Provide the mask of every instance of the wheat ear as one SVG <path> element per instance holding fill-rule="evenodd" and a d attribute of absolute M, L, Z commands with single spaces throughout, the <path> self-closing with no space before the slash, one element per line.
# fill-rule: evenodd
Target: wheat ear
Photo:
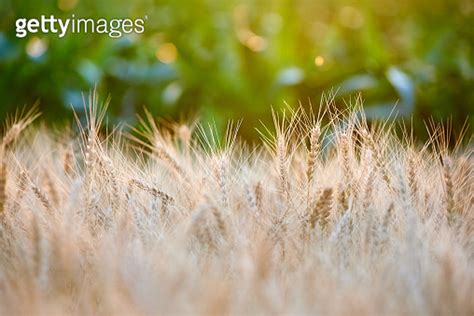
<path fill-rule="evenodd" d="M 185 181 L 186 184 L 190 185 L 190 180 L 183 168 L 181 166 L 176 159 L 172 157 L 170 153 L 168 152 L 164 146 L 157 144 L 154 147 L 154 154 L 157 159 L 162 161 L 166 163 L 181 179 Z"/>
<path fill-rule="evenodd" d="M 410 191 L 412 202 L 415 206 L 416 205 L 418 198 L 417 199 L 418 193 L 418 184 L 416 176 L 416 164 L 415 159 L 412 154 L 410 154 L 408 159 L 407 166 L 407 171 L 408 183 Z"/>
<path fill-rule="evenodd" d="M 307 205 L 309 206 L 311 202 L 310 199 L 310 195 L 314 174 L 317 158 L 318 153 L 320 149 L 319 139 L 320 135 L 320 129 L 318 125 L 311 129 L 310 134 L 310 149 L 308 154 L 306 175 L 307 181 Z"/>
<path fill-rule="evenodd" d="M 445 198 L 446 213 L 449 224 L 453 224 L 455 219 L 454 200 L 454 193 L 452 177 L 452 161 L 446 154 L 443 158 L 443 170 L 445 190 L 445 195 L 444 200 Z"/>
<path fill-rule="evenodd" d="M 258 181 L 255 186 L 254 190 L 255 194 L 255 200 L 257 209 L 260 211 L 262 207 L 263 195 L 263 191 L 262 182 L 260 181 Z"/>
<path fill-rule="evenodd" d="M 283 135 L 279 135 L 277 138 L 277 157 L 278 171 L 280 183 L 280 190 L 283 195 L 288 202 L 290 193 L 289 191 L 289 187 L 286 158 L 286 145 L 285 140 Z"/>
<path fill-rule="evenodd" d="M 375 157 L 375 162 L 378 170 L 382 173 L 382 177 L 388 188 L 392 191 L 393 189 L 388 172 L 387 172 L 384 161 L 383 162 L 383 157 L 371 133 L 364 129 L 363 128 L 362 134 L 363 138 L 367 141 L 369 147 L 373 153 Z"/>
<path fill-rule="evenodd" d="M 314 206 L 312 209 L 309 219 L 309 225 L 311 229 L 314 229 L 317 221 L 320 224 L 323 230 L 326 229 L 328 224 L 333 201 L 333 188 L 327 188 L 323 190 Z"/>
<path fill-rule="evenodd" d="M 35 196 L 41 203 L 46 210 L 51 211 L 52 209 L 51 203 L 47 195 L 37 186 L 33 183 L 31 181 L 30 186 L 32 191 Z"/>
<path fill-rule="evenodd" d="M 155 197 L 159 198 L 164 204 L 168 204 L 174 202 L 174 201 L 173 197 L 162 191 L 153 187 L 151 187 L 141 181 L 137 179 L 132 179 L 129 183 L 134 185 L 138 188 L 149 193 Z"/>

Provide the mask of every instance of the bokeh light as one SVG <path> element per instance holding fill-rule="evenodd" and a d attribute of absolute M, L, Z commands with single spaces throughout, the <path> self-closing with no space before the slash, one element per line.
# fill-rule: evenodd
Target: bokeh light
<path fill-rule="evenodd" d="M 47 43 L 45 40 L 41 39 L 38 37 L 34 36 L 28 40 L 26 47 L 26 53 L 32 58 L 38 58 L 40 57 L 47 51 L 48 47 Z"/>
<path fill-rule="evenodd" d="M 319 55 L 317 56 L 316 56 L 314 61 L 315 65 L 319 67 L 324 65 L 325 62 L 324 57 L 323 57 Z"/>
<path fill-rule="evenodd" d="M 158 60 L 163 63 L 168 64 L 175 62 L 178 54 L 176 46 L 172 43 L 162 43 L 156 51 L 155 55 Z"/>
<path fill-rule="evenodd" d="M 266 48 L 267 44 L 265 39 L 262 37 L 255 34 L 253 34 L 247 38 L 246 43 L 247 47 L 253 51 L 257 52 L 261 52 L 262 51 Z"/>

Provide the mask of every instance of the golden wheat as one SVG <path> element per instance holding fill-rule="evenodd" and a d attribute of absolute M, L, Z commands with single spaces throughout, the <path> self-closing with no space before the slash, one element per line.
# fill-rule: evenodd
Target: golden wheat
<path fill-rule="evenodd" d="M 102 132 L 101 125 L 105 113 L 94 94 L 87 105 L 86 126 L 78 125 L 80 137 L 65 139 L 43 128 L 28 127 L 37 114 L 33 110 L 7 122 L 0 153 L 0 315 L 42 314 L 116 314 L 139 315 L 149 314 L 308 315 L 472 315 L 474 311 L 474 217 L 472 136 L 451 152 L 438 139 L 447 136 L 435 128 L 427 144 L 408 143 L 396 137 L 391 124 L 368 124 L 362 115 L 344 114 L 328 109 L 329 117 L 318 116 L 318 123 L 305 119 L 310 116 L 301 108 L 292 110 L 290 115 L 275 116 L 275 130 L 267 126 L 260 130 L 265 146 L 251 147 L 238 140 L 232 131 L 219 146 L 219 139 L 198 126 L 195 134 L 194 125 L 159 126 L 148 112 L 142 127 L 128 134 Z M 302 225 L 308 234 L 301 234 Z"/>

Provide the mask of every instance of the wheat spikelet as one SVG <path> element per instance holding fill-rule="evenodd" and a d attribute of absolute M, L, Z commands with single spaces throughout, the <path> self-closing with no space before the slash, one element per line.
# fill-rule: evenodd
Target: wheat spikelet
<path fill-rule="evenodd" d="M 86 147 L 84 155 L 84 163 L 86 167 L 89 171 L 93 169 L 94 162 L 96 161 L 96 157 L 95 136 L 95 132 L 92 130 L 90 130 L 87 137 Z"/>
<path fill-rule="evenodd" d="M 407 166 L 408 185 L 410 189 L 410 193 L 412 202 L 415 203 L 417 202 L 418 191 L 418 187 L 416 175 L 416 169 L 415 164 L 416 166 L 415 160 L 412 154 L 409 154 Z"/>
<path fill-rule="evenodd" d="M 310 186 L 312 182 L 318 154 L 320 149 L 320 145 L 319 140 L 321 132 L 319 126 L 316 126 L 311 129 L 310 134 L 310 149 L 308 154 L 307 163 L 307 169 L 306 174 L 308 186 Z"/>
<path fill-rule="evenodd" d="M 109 168 L 109 175 L 108 180 L 112 189 L 112 207 L 115 213 L 117 207 L 119 206 L 119 202 L 121 201 L 118 181 L 113 168 Z"/>
<path fill-rule="evenodd" d="M 320 129 L 319 125 L 317 125 L 311 129 L 310 134 L 310 149 L 308 153 L 307 162 L 306 176 L 307 180 L 307 206 L 308 208 L 311 202 L 310 199 L 311 188 L 313 180 L 315 168 L 317 160 L 317 156 L 319 152 L 320 148 L 319 140 L 320 134 Z"/>
<path fill-rule="evenodd" d="M 363 200 L 363 209 L 366 210 L 370 205 L 372 201 L 373 192 L 375 179 L 375 171 L 376 170 L 372 169 L 369 171 L 365 185 L 365 190 Z"/>
<path fill-rule="evenodd" d="M 98 159 L 98 164 L 100 168 L 99 172 L 101 173 L 103 179 L 107 185 L 107 186 L 111 188 L 111 204 L 113 212 L 116 212 L 118 205 L 121 200 L 119 194 L 119 186 L 117 178 L 115 172 L 112 160 L 108 157 L 102 154 L 101 159 Z"/>
<path fill-rule="evenodd" d="M 39 115 L 36 109 L 36 103 L 28 112 L 24 113 L 24 111 L 18 112 L 14 115 L 16 116 L 12 118 L 12 123 L 5 125 L 10 125 L 2 139 L 0 149 L 0 212 L 2 215 L 5 209 L 6 197 L 6 193 L 7 169 L 5 160 L 6 158 L 6 151 L 9 147 L 19 136 L 22 131 L 36 119 Z"/>
<path fill-rule="evenodd" d="M 262 207 L 263 191 L 262 184 L 259 180 L 255 186 L 254 190 L 255 194 L 255 201 L 257 209 L 260 211 Z"/>
<path fill-rule="evenodd" d="M 286 200 L 289 200 L 289 186 L 287 168 L 287 164 L 286 151 L 287 151 L 285 139 L 283 135 L 279 135 L 277 138 L 277 166 L 280 183 L 279 182 L 281 194 L 285 197 Z"/>
<path fill-rule="evenodd" d="M 327 188 L 325 189 L 324 189 L 320 198 L 320 201 L 318 201 L 319 206 L 319 222 L 323 229 L 326 229 L 329 222 L 329 218 L 331 213 L 332 206 L 333 192 L 332 188 Z"/>
<path fill-rule="evenodd" d="M 387 186 L 390 190 L 393 190 L 389 174 L 388 173 L 384 162 L 383 157 L 371 133 L 364 129 L 363 132 L 363 137 L 367 142 L 369 147 L 374 155 L 377 168 L 382 174 L 382 177 Z"/>
<path fill-rule="evenodd" d="M 345 186 L 341 181 L 338 185 L 337 190 L 337 199 L 338 209 L 340 213 L 346 212 L 344 211 L 347 210 L 348 206 L 348 201 L 347 192 L 345 188 Z"/>
<path fill-rule="evenodd" d="M 338 203 L 340 212 L 344 212 L 348 206 L 347 201 L 349 193 L 351 189 L 351 184 L 353 176 L 350 166 L 351 166 L 350 161 L 349 136 L 345 133 L 341 133 L 339 136 L 338 150 L 341 167 L 343 172 L 343 176 L 338 185 Z"/>
<path fill-rule="evenodd" d="M 18 187 L 16 193 L 13 206 L 12 209 L 13 213 L 16 213 L 20 208 L 21 203 L 26 192 L 28 183 L 28 180 L 26 172 L 22 170 L 18 175 L 17 178 Z"/>
<path fill-rule="evenodd" d="M 352 181 L 353 177 L 352 170 L 351 171 L 350 152 L 350 142 L 349 137 L 346 133 L 342 133 L 338 136 L 340 137 L 339 142 L 339 146 L 340 152 L 341 162 L 343 173 L 345 183 L 348 184 Z"/>
<path fill-rule="evenodd" d="M 148 185 L 137 179 L 132 179 L 129 183 L 134 185 L 138 188 L 151 194 L 151 195 L 156 197 L 160 199 L 164 204 L 173 203 L 174 201 L 173 197 L 156 188 L 148 186 Z"/>
<path fill-rule="evenodd" d="M 327 188 L 323 190 L 315 204 L 310 215 L 309 220 L 309 225 L 311 229 L 315 229 L 316 222 L 320 222 L 319 223 L 323 229 L 326 229 L 328 224 L 331 210 L 332 206 L 333 192 L 333 188 Z"/>
<path fill-rule="evenodd" d="M 191 183 L 189 178 L 184 170 L 180 165 L 177 160 L 172 157 L 171 154 L 167 151 L 165 147 L 159 144 L 155 144 L 154 149 L 154 155 L 158 160 L 162 161 L 183 180 L 188 184 Z"/>
<path fill-rule="evenodd" d="M 443 173 L 444 177 L 445 197 L 444 196 L 445 201 L 446 213 L 449 223 L 453 224 L 455 219 L 454 198 L 454 193 L 452 177 L 452 160 L 447 156 L 443 156 Z"/>
<path fill-rule="evenodd" d="M 23 129 L 21 124 L 19 123 L 14 123 L 5 135 L 2 142 L 2 147 L 7 147 L 15 141 L 20 134 L 22 130 Z"/>
<path fill-rule="evenodd" d="M 41 203 L 46 210 L 51 211 L 52 209 L 51 203 L 47 195 L 37 186 L 34 183 L 30 182 L 30 187 L 35 196 Z"/>
<path fill-rule="evenodd" d="M 94 198 L 92 193 L 93 187 L 93 173 L 95 169 L 96 155 L 95 140 L 95 127 L 91 122 L 90 127 L 88 132 L 83 159 L 84 159 L 85 172 L 84 177 L 84 188 L 83 192 L 85 203 L 85 213 L 93 212 L 94 204 Z M 93 115 L 90 119 L 94 119 Z M 83 134 L 86 132 L 84 130 Z"/>
<path fill-rule="evenodd" d="M 216 177 L 221 193 L 222 206 L 223 204 L 227 209 L 228 205 L 227 181 L 226 173 L 227 175 L 226 161 L 227 161 L 224 155 L 223 155 L 217 159 L 214 170 L 216 175 Z"/>

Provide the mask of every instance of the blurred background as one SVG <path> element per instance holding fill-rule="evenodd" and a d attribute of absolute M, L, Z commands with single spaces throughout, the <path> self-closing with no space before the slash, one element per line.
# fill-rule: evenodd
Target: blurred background
<path fill-rule="evenodd" d="M 177 1 L 125 0 L 44 0 L 38 1 L 0 0 L 0 119 L 17 108 L 39 101 L 44 117 L 51 122 L 60 123 L 71 119 L 71 109 L 82 110 L 82 94 L 97 86 L 101 98 L 111 96 L 110 120 L 133 125 L 144 106 L 157 116 L 183 121 L 199 117 L 202 122 L 212 120 L 222 127 L 228 119 L 244 118 L 241 135 L 249 140 L 255 137 L 254 127 L 270 119 L 270 107 L 281 108 L 288 104 L 318 105 L 322 92 L 337 91 L 336 104 L 342 108 L 360 92 L 369 117 L 387 117 L 395 104 L 400 118 L 414 118 L 415 129 L 420 138 L 425 137 L 423 120 L 433 117 L 440 120 L 452 117 L 454 130 L 459 130 L 466 120 L 472 121 L 474 110 L 474 0 L 368 0 L 356 1 L 334 0 L 278 0 L 266 1 L 196 0 Z M 15 20 L 20 17 L 39 17 L 42 13 L 66 19 L 72 16 L 99 18 L 146 18 L 144 34 L 126 35 L 117 40 L 101 34 L 68 34 L 63 38 L 48 34 L 34 34 L 22 39 L 15 37 Z"/>

